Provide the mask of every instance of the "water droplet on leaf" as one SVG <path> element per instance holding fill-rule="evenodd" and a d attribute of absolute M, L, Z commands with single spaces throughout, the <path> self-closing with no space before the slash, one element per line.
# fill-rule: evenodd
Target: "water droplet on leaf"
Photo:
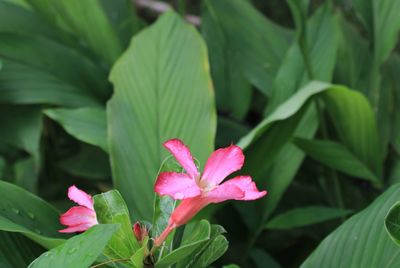
<path fill-rule="evenodd" d="M 72 249 L 68 250 L 68 254 L 72 254 L 76 252 L 77 250 L 77 248 L 70 248 Z"/>
<path fill-rule="evenodd" d="M 20 210 L 16 208 L 12 208 L 12 211 L 17 214 L 20 214 Z"/>
<path fill-rule="evenodd" d="M 28 217 L 33 220 L 35 219 L 35 215 L 31 212 L 28 212 Z"/>

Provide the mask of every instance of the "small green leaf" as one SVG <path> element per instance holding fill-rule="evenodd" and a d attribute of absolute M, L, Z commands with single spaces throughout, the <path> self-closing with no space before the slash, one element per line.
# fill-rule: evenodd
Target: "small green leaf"
<path fill-rule="evenodd" d="M 167 267 L 175 263 L 176 263 L 185 258 L 197 250 L 203 245 L 210 239 L 211 231 L 211 227 L 208 221 L 204 220 L 198 222 L 192 223 L 186 226 L 181 245 L 176 249 L 171 252 L 165 256 L 158 262 L 156 264 L 156 268 Z"/>
<path fill-rule="evenodd" d="M 109 241 L 113 234 L 118 229 L 118 225 L 96 225 L 86 231 L 82 234 L 72 237 L 63 244 L 43 254 L 30 264 L 28 268 L 46 268 L 50 267 L 67 268 L 87 268 L 95 261 Z"/>
<path fill-rule="evenodd" d="M 311 206 L 309 207 L 304 207 L 291 210 L 281 214 L 275 217 L 269 221 L 266 225 L 266 229 L 284 230 L 296 228 L 319 223 L 348 215 L 352 211 L 340 209 L 320 206 Z"/>
<path fill-rule="evenodd" d="M 147 251 L 148 253 L 148 244 L 149 238 L 147 237 L 143 240 L 142 245 L 142 247 L 138 250 L 135 253 L 130 259 L 135 268 L 143 268 L 144 266 L 144 258 L 146 254 Z"/>
<path fill-rule="evenodd" d="M 57 109 L 49 109 L 44 111 L 45 114 L 62 125 L 69 134 L 80 140 L 93 145 L 98 146 L 107 152 L 108 151 L 107 142 L 107 130 L 106 113 L 104 108 L 96 108 L 92 107 L 90 108 L 68 109 L 59 108 Z"/>
<path fill-rule="evenodd" d="M 62 227 L 59 223 L 59 213 L 50 205 L 38 197 L 30 193 L 25 190 L 14 185 L 0 180 L 0 230 L 11 232 L 21 233 L 27 237 L 35 241 L 44 247 L 48 248 L 52 248 L 62 243 L 67 236 L 60 233 L 57 231 L 62 229 Z"/>
<path fill-rule="evenodd" d="M 358 159 L 357 156 L 352 153 L 343 145 L 339 143 L 327 140 L 312 140 L 297 138 L 294 141 L 295 144 L 307 154 L 314 159 L 334 169 L 336 169 L 349 175 L 374 182 L 378 182 L 379 180 L 375 174 L 370 170 L 366 163 L 363 163 L 362 160 Z"/>
<path fill-rule="evenodd" d="M 222 226 L 216 225 L 211 225 L 211 232 L 210 239 L 202 247 L 198 249 L 192 254 L 186 258 L 178 262 L 176 266 L 177 268 L 192 267 L 210 267 L 208 266 L 219 258 L 225 253 L 228 248 L 228 242 L 224 235 L 222 234 L 226 232 Z"/>
<path fill-rule="evenodd" d="M 393 241 L 399 246 L 400 246 L 400 202 L 398 202 L 391 207 L 385 219 L 385 226 L 386 230 Z"/>
<path fill-rule="evenodd" d="M 112 190 L 101 194 L 93 196 L 95 210 L 99 223 L 104 224 L 120 224 L 120 228 L 115 233 L 108 244 L 104 252 L 105 255 L 111 258 L 130 258 L 140 247 L 136 239 L 132 230 L 132 226 L 128 209 L 120 193 L 116 190 Z"/>

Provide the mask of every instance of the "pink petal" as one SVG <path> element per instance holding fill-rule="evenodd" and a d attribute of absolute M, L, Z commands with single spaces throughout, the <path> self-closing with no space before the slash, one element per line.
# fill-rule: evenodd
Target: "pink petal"
<path fill-rule="evenodd" d="M 237 200 L 242 200 L 242 199 L 245 195 L 244 191 L 243 191 L 238 187 L 235 185 L 225 185 L 226 183 L 221 184 L 223 185 L 218 186 L 206 194 L 207 200 L 208 198 L 209 203 L 217 203 L 232 199 Z"/>
<path fill-rule="evenodd" d="M 68 195 L 69 199 L 80 205 L 93 210 L 93 201 L 90 195 L 89 195 L 85 192 L 79 189 L 74 185 L 68 188 Z"/>
<path fill-rule="evenodd" d="M 184 224 L 185 224 L 203 208 L 209 204 L 209 200 L 199 195 L 200 196 L 197 196 L 192 198 L 184 199 L 175 209 L 171 215 L 169 222 L 169 225 L 173 226 L 175 228 Z"/>
<path fill-rule="evenodd" d="M 208 185 L 213 186 L 217 185 L 224 180 L 227 176 L 236 171 L 241 169 L 244 162 L 244 156 L 242 152 L 241 148 L 235 145 L 231 145 L 231 146 L 224 148 L 219 149 L 212 153 L 212 154 L 207 161 L 202 178 L 202 180 L 206 181 Z"/>
<path fill-rule="evenodd" d="M 76 206 L 71 208 L 65 213 L 60 216 L 60 220 L 61 224 L 68 226 L 74 226 L 83 224 L 92 225 L 90 226 L 97 224 L 96 213 L 92 210 L 88 208 L 81 206 Z"/>
<path fill-rule="evenodd" d="M 87 230 L 94 225 L 86 224 L 82 224 L 80 225 L 73 226 L 60 230 L 59 231 L 59 232 L 64 233 L 68 233 L 83 232 Z"/>
<path fill-rule="evenodd" d="M 195 178 L 199 177 L 199 173 L 195 164 L 192 156 L 189 149 L 188 148 L 181 140 L 177 139 L 171 139 L 164 143 L 164 147 L 170 151 L 183 168 L 184 168 L 191 178 L 195 179 Z"/>
<path fill-rule="evenodd" d="M 155 192 L 159 193 L 161 195 L 166 195 L 171 196 L 174 200 L 179 200 L 196 196 L 201 194 L 201 189 L 197 185 L 194 179 L 191 178 L 187 175 L 183 173 L 167 172 L 161 172 L 158 177 L 154 187 Z"/>
<path fill-rule="evenodd" d="M 259 191 L 256 186 L 256 185 L 252 180 L 251 176 L 239 176 L 225 182 L 209 193 L 208 196 L 212 195 L 213 196 L 224 198 L 225 200 L 229 199 L 242 200 L 253 200 L 258 199 L 266 195 L 268 193 L 265 191 Z M 232 192 L 231 198 L 225 199 L 228 194 L 223 194 L 224 192 L 229 193 L 227 192 Z M 235 193 L 235 189 L 239 189 L 244 194 L 240 195 Z"/>

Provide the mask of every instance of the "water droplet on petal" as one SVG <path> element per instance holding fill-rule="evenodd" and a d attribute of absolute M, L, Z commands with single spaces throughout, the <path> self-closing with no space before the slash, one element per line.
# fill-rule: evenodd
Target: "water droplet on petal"
<path fill-rule="evenodd" d="M 182 193 L 175 193 L 174 195 L 174 199 L 183 199 L 184 198 L 184 194 Z"/>
<path fill-rule="evenodd" d="M 35 215 L 31 212 L 28 212 L 28 217 L 33 220 L 35 219 Z"/>
<path fill-rule="evenodd" d="M 16 208 L 12 208 L 12 211 L 17 214 L 20 214 L 20 210 Z"/>

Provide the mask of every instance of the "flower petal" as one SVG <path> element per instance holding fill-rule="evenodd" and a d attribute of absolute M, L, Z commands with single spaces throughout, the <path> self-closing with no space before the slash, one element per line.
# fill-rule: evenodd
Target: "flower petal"
<path fill-rule="evenodd" d="M 72 226 L 84 224 L 89 224 L 93 225 L 97 224 L 96 215 L 95 211 L 85 207 L 81 206 L 76 206 L 71 208 L 65 213 L 60 216 L 60 220 L 61 224 L 68 226 Z"/>
<path fill-rule="evenodd" d="M 211 193 L 214 196 L 224 198 L 231 192 L 231 198 L 227 199 L 244 200 L 253 200 L 258 199 L 266 195 L 268 193 L 265 191 L 259 191 L 256 186 L 256 185 L 252 180 L 251 176 L 239 176 L 225 182 L 219 186 L 214 190 L 212 190 L 208 195 L 209 197 Z M 238 189 L 244 194 L 240 195 L 235 193 L 236 189 Z M 222 193 L 226 193 L 225 195 Z"/>
<path fill-rule="evenodd" d="M 169 225 L 172 225 L 174 229 L 175 228 L 184 224 L 185 224 L 199 212 L 199 211 L 210 203 L 208 199 L 203 197 L 201 195 L 191 198 L 185 199 L 177 206 L 171 215 L 169 222 Z"/>
<path fill-rule="evenodd" d="M 166 195 L 171 196 L 174 200 L 179 200 L 193 197 L 201 194 L 201 189 L 197 185 L 195 181 L 186 174 L 182 173 L 168 172 L 161 172 L 158 177 L 154 187 L 155 192 L 159 193 L 161 195 Z"/>
<path fill-rule="evenodd" d="M 83 232 L 87 230 L 94 225 L 86 224 L 82 224 L 80 225 L 73 226 L 60 230 L 59 231 L 59 232 L 64 233 L 68 233 Z"/>
<path fill-rule="evenodd" d="M 241 169 L 244 162 L 244 156 L 242 152 L 241 148 L 235 145 L 231 145 L 231 146 L 224 148 L 219 149 L 212 153 L 212 154 L 207 161 L 201 181 L 206 181 L 208 185 L 213 186 L 217 185 L 224 180 L 227 176 L 236 171 Z"/>
<path fill-rule="evenodd" d="M 68 188 L 68 195 L 69 199 L 80 205 L 93 210 L 93 201 L 90 195 L 89 195 L 85 192 L 79 189 L 74 185 Z"/>
<path fill-rule="evenodd" d="M 199 177 L 199 173 L 195 164 L 192 156 L 189 149 L 188 148 L 181 140 L 177 139 L 172 139 L 170 140 L 169 140 L 163 144 L 165 148 L 171 152 L 176 159 L 186 171 L 189 175 L 190 177 L 194 179 L 198 177 Z"/>
<path fill-rule="evenodd" d="M 224 201 L 233 199 L 236 200 L 242 200 L 242 199 L 245 195 L 244 191 L 243 191 L 238 187 L 235 185 L 224 185 L 227 183 L 223 183 L 223 184 L 218 186 L 206 194 L 206 198 L 207 198 L 209 203 L 219 203 Z"/>

